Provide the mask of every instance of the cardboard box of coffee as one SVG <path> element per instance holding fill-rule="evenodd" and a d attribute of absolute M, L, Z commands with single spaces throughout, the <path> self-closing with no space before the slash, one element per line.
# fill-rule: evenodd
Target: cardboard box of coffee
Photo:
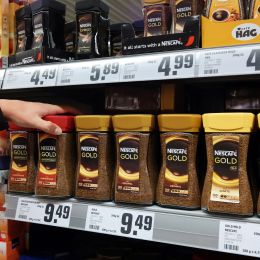
<path fill-rule="evenodd" d="M 225 22 L 221 23 L 212 21 L 205 17 L 202 17 L 202 48 L 206 48 L 226 46 L 240 45 L 249 44 L 255 44 L 260 42 L 260 18 L 251 19 L 245 20 L 241 20 L 230 22 Z"/>

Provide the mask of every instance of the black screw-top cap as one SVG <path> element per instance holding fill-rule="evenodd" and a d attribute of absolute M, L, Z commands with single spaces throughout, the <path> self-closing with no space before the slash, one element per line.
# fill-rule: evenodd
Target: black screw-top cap
<path fill-rule="evenodd" d="M 18 9 L 15 13 L 16 15 L 16 20 L 21 20 L 25 18 L 31 18 L 32 14 L 31 8 L 30 5 L 27 5 L 23 7 Z"/>
<path fill-rule="evenodd" d="M 81 11 L 90 11 L 101 12 L 101 15 L 106 18 L 108 18 L 109 8 L 109 6 L 100 0 L 78 0 L 76 3 L 75 8 L 76 12 Z"/>
<path fill-rule="evenodd" d="M 135 32 L 133 26 L 130 24 L 123 24 L 121 28 L 122 30 L 122 40 L 131 39 L 135 38 L 136 34 L 135 36 Z"/>
<path fill-rule="evenodd" d="M 31 4 L 32 13 L 34 14 L 40 11 L 46 11 L 51 9 L 55 11 L 55 12 L 61 14 L 62 16 L 66 16 L 65 15 L 66 6 L 62 3 L 59 2 L 55 0 L 38 0 L 32 3 Z"/>

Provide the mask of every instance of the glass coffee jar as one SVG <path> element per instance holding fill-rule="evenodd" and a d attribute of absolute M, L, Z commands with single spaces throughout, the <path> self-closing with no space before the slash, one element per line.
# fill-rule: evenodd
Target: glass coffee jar
<path fill-rule="evenodd" d="M 113 146 L 114 146 L 110 133 L 112 125 L 111 120 L 111 116 L 99 115 L 93 116 L 79 116 L 75 117 L 76 128 L 77 132 L 77 149 L 78 159 L 77 166 L 76 187 L 75 196 L 76 198 L 85 199 L 108 201 L 112 199 L 112 189 L 113 173 L 114 169 L 113 164 Z"/>
<path fill-rule="evenodd" d="M 112 117 L 116 140 L 116 145 L 117 155 L 115 177 L 115 202 L 119 202 L 150 205 L 154 202 L 155 189 L 158 173 L 156 150 L 156 140 L 153 132 L 155 127 L 154 116 L 152 115 L 118 115 Z"/>
<path fill-rule="evenodd" d="M 253 214 L 254 207 L 253 198 L 250 182 L 251 178 L 247 165 L 248 165 L 248 158 L 250 135 L 254 125 L 255 116 L 250 113 L 220 113 L 216 114 L 207 114 L 203 115 L 203 123 L 206 134 L 207 156 L 208 165 L 207 170 L 202 197 L 202 209 L 212 212 L 249 216 Z"/>
<path fill-rule="evenodd" d="M 201 115 L 178 114 L 174 115 L 172 114 L 166 115 L 159 115 L 158 120 L 161 136 L 162 164 L 157 189 L 157 202 L 159 205 L 171 207 L 192 209 L 196 209 L 200 208 L 201 201 L 200 200 L 200 191 L 197 173 L 197 162 L 196 162 L 198 138 L 201 125 Z"/>
<path fill-rule="evenodd" d="M 8 192 L 22 193 L 26 193 L 30 194 L 34 193 L 35 185 L 36 169 L 37 147 L 37 132 L 34 130 L 20 127 L 12 123 L 9 123 L 10 138 L 11 146 L 11 157 L 10 170 L 8 182 Z"/>
<path fill-rule="evenodd" d="M 37 172 L 36 189 L 35 194 L 39 196 L 58 197 L 69 197 L 73 195 L 74 191 L 76 154 L 75 143 L 75 136 L 74 132 L 75 128 L 74 120 L 74 116 L 46 116 L 44 119 L 58 125 L 62 130 L 62 134 L 58 136 L 51 135 L 41 132 L 38 133 L 38 145 L 39 159 Z"/>

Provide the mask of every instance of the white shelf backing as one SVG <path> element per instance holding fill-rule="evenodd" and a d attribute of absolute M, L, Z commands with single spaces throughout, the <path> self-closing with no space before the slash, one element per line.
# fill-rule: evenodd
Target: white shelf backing
<path fill-rule="evenodd" d="M 88 85 L 110 83 L 127 82 L 148 81 L 178 79 L 186 79 L 245 75 L 243 76 L 260 74 L 260 44 L 255 45 L 250 45 L 208 49 L 197 49 L 140 55 L 107 58 L 91 60 L 77 61 L 62 63 L 28 66 L 7 69 L 4 78 L 2 90 L 42 87 L 64 86 L 79 85 Z M 0 72 L 0 85 L 1 83 L 1 70 Z"/>
<path fill-rule="evenodd" d="M 219 251 L 219 241 L 220 223 L 226 221 L 243 225 L 250 223 L 255 225 L 260 228 L 260 219 L 256 217 L 248 218 L 238 218 L 234 217 L 210 215 L 199 210 L 195 211 L 190 211 L 162 208 L 157 206 L 145 207 L 130 205 L 115 204 L 111 202 L 105 203 L 84 202 L 73 199 L 56 201 L 56 200 L 41 199 L 34 197 L 29 197 L 8 194 L 6 197 L 6 218 L 36 223 L 64 227 L 74 229 L 128 237 L 143 239 L 147 240 L 210 250 Z M 68 216 L 67 225 L 58 219 L 65 211 L 64 205 L 69 205 L 70 209 Z M 32 208 L 32 204 L 36 204 L 44 209 L 38 215 Z M 51 206 L 47 209 L 48 203 L 51 203 L 55 209 L 52 213 L 51 222 L 49 216 Z M 152 218 L 151 228 L 147 229 L 149 222 Z M 131 226 L 128 226 L 130 213 L 131 217 Z M 129 232 L 123 232 L 122 228 L 126 229 L 129 227 Z M 142 225 L 136 220 L 141 219 Z M 60 212 L 56 211 L 61 205 Z M 239 254 L 245 254 L 238 251 Z M 125 218 L 123 221 L 123 214 Z M 22 214 L 22 217 L 18 216 Z"/>

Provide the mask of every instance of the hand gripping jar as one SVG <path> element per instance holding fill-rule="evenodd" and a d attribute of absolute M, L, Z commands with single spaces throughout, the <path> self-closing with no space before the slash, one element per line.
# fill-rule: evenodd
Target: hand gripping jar
<path fill-rule="evenodd" d="M 76 188 L 75 197 L 81 199 L 86 199 L 108 201 L 112 199 L 112 192 L 113 170 L 114 170 L 113 163 L 114 144 L 112 140 L 110 131 L 112 126 L 111 120 L 111 116 L 101 115 L 86 115 L 81 116 L 76 116 L 75 119 L 77 134 L 77 148 L 78 160 L 77 165 Z"/>
<path fill-rule="evenodd" d="M 68 197 L 72 196 L 74 192 L 75 170 L 76 157 L 75 136 L 74 132 L 75 128 L 74 120 L 74 116 L 46 116 L 44 119 L 58 125 L 62 130 L 62 134 L 58 136 L 55 136 L 41 132 L 38 133 L 38 146 L 39 158 L 36 185 L 36 195 L 40 196 L 57 197 Z"/>

